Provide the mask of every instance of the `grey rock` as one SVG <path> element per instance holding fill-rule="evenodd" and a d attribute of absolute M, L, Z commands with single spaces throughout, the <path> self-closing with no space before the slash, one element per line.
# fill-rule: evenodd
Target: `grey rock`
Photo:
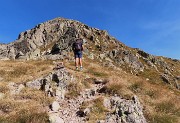
<path fill-rule="evenodd" d="M 127 100 L 119 98 L 121 97 L 115 96 L 117 97 L 105 98 L 104 102 L 104 106 L 107 108 L 112 110 L 113 109 L 112 107 L 116 108 L 115 109 L 115 114 L 108 114 L 106 117 L 106 122 L 119 123 L 123 122 L 124 123 L 146 123 L 146 120 L 143 114 L 142 110 L 143 110 L 137 97 L 138 96 L 135 96 L 131 99 L 133 100 Z"/>
<path fill-rule="evenodd" d="M 65 97 L 66 90 L 62 88 L 58 87 L 56 90 L 55 94 L 58 100 L 59 99 L 64 99 Z"/>
<path fill-rule="evenodd" d="M 9 89 L 11 95 L 19 94 L 20 92 L 25 86 L 22 84 L 19 85 L 13 82 L 10 82 L 7 86 Z"/>
<path fill-rule="evenodd" d="M 170 79 L 168 75 L 166 74 L 162 74 L 161 77 L 164 82 L 168 84 L 172 84 L 170 82 Z"/>
<path fill-rule="evenodd" d="M 105 108 L 106 107 L 107 109 L 111 109 L 111 105 L 112 106 L 110 98 L 104 98 L 103 104 Z"/>
<path fill-rule="evenodd" d="M 86 108 L 84 111 L 84 113 L 86 116 L 91 112 L 90 108 Z"/>
<path fill-rule="evenodd" d="M 63 119 L 58 116 L 58 114 L 54 113 L 53 113 L 49 115 L 49 122 L 52 123 L 65 123 Z"/>
<path fill-rule="evenodd" d="M 106 54 L 104 53 L 102 54 L 100 54 L 99 57 L 100 59 L 104 59 L 106 56 Z"/>
<path fill-rule="evenodd" d="M 40 79 L 37 79 L 33 81 L 27 82 L 26 85 L 27 87 L 36 89 L 40 90 L 42 85 L 41 81 L 42 79 L 43 78 L 38 78 Z"/>
<path fill-rule="evenodd" d="M 60 106 L 58 102 L 56 101 L 54 101 L 51 105 L 51 110 L 57 112 L 60 108 Z"/>
<path fill-rule="evenodd" d="M 45 91 L 48 96 L 55 96 L 59 99 L 64 99 L 65 94 L 67 87 L 68 83 L 72 82 L 74 79 L 72 75 L 71 76 L 64 67 L 59 68 L 61 69 L 57 68 L 59 69 L 54 69 L 54 71 L 43 77 L 41 77 L 37 79 L 26 83 L 26 87 L 32 88 L 40 90 Z"/>

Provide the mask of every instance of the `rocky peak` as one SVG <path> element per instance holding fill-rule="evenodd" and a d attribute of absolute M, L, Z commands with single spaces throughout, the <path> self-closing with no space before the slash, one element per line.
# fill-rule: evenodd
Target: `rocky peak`
<path fill-rule="evenodd" d="M 60 59 L 65 59 L 63 58 L 73 59 L 73 56 L 69 54 L 72 50 L 71 46 L 75 38 L 79 35 L 83 36 L 85 48 L 83 53 L 91 59 L 95 59 L 101 62 L 104 66 L 109 67 L 120 67 L 129 72 L 136 75 L 139 75 L 145 71 L 152 71 L 156 74 L 160 76 L 165 82 L 175 86 L 179 89 L 179 80 L 175 78 L 179 75 L 179 60 L 173 60 L 162 57 L 153 56 L 139 49 L 135 49 L 128 47 L 113 37 L 109 35 L 107 31 L 94 28 L 88 26 L 78 21 L 71 20 L 63 18 L 55 18 L 55 19 L 39 24 L 32 29 L 24 32 L 20 33 L 17 40 L 9 44 L 5 45 L 1 44 L 0 47 L 0 59 Z"/>

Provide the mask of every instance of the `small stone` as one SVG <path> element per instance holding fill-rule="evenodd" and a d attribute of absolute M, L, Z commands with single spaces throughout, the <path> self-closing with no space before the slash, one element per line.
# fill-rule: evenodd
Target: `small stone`
<path fill-rule="evenodd" d="M 105 121 L 103 120 L 101 120 L 96 123 L 105 123 Z"/>
<path fill-rule="evenodd" d="M 22 84 L 20 84 L 18 88 L 18 92 L 19 92 L 24 88 L 26 87 Z"/>
<path fill-rule="evenodd" d="M 56 114 L 51 114 L 50 113 L 49 118 L 50 123 L 64 123 L 64 120 L 61 118 Z"/>
<path fill-rule="evenodd" d="M 4 93 L 0 93 L 0 100 L 4 98 L 5 94 Z"/>
<path fill-rule="evenodd" d="M 51 106 L 52 111 L 58 111 L 60 108 L 60 106 L 58 102 L 56 101 L 54 101 Z"/>
<path fill-rule="evenodd" d="M 63 89 L 57 88 L 56 93 L 57 98 L 60 99 L 64 99 L 65 97 L 65 92 L 67 92 Z"/>
<path fill-rule="evenodd" d="M 106 107 L 108 109 L 112 108 L 111 107 L 111 102 L 109 98 L 104 98 L 103 104 L 105 108 Z"/>
<path fill-rule="evenodd" d="M 87 116 L 90 112 L 90 108 L 86 108 L 84 111 L 84 114 Z"/>

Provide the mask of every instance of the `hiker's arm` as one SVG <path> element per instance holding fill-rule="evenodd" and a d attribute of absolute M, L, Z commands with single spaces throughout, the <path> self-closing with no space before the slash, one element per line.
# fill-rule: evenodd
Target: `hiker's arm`
<path fill-rule="evenodd" d="M 82 46 L 82 52 L 84 49 L 83 44 Z"/>

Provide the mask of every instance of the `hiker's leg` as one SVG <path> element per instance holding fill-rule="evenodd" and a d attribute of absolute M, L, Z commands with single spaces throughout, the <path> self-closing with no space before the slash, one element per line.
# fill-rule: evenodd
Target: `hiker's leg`
<path fill-rule="evenodd" d="M 78 66 L 79 60 L 77 52 L 74 52 L 75 63 L 76 69 Z"/>
<path fill-rule="evenodd" d="M 79 62 L 79 58 L 75 58 L 75 66 L 78 67 Z"/>
<path fill-rule="evenodd" d="M 82 58 L 79 58 L 79 62 L 81 67 L 82 67 Z"/>
<path fill-rule="evenodd" d="M 79 54 L 79 62 L 81 68 L 82 66 L 82 51 L 80 51 Z"/>

